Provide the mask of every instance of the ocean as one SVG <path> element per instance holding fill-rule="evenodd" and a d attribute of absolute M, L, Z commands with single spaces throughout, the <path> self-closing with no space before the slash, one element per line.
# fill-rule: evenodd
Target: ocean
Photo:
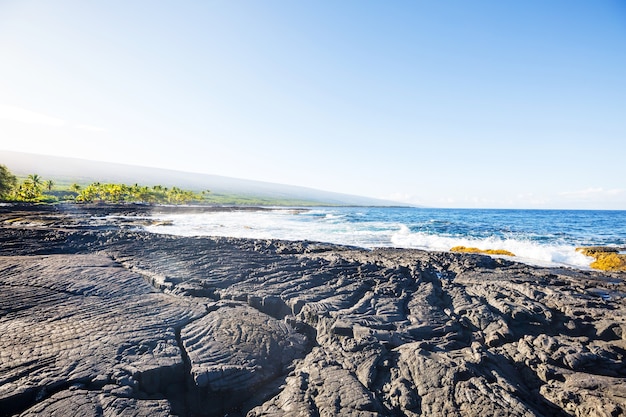
<path fill-rule="evenodd" d="M 186 236 L 222 236 L 269 239 L 308 240 L 350 245 L 367 248 L 385 247 L 413 248 L 446 252 L 455 246 L 465 246 L 483 249 L 505 249 L 515 254 L 515 260 L 529 264 L 543 266 L 567 266 L 586 269 L 593 259 L 576 252 L 575 248 L 582 246 L 612 246 L 624 249 L 626 245 L 626 211 L 570 210 L 460 209 L 345 207 L 319 208 L 276 208 L 271 210 L 218 212 L 194 214 L 166 214 L 155 216 L 158 220 L 171 221 L 170 225 L 147 226 L 147 231 Z"/>

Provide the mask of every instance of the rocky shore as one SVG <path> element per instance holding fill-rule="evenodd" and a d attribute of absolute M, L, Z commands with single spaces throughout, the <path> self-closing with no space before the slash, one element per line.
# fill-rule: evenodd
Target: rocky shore
<path fill-rule="evenodd" d="M 22 206 L 0 206 L 0 415 L 165 416 L 617 416 L 626 414 L 626 274 L 528 266 L 479 254 L 442 253 L 395 249 L 368 250 L 320 243 L 222 238 L 195 238 L 150 234 L 140 230 L 150 206 Z"/>

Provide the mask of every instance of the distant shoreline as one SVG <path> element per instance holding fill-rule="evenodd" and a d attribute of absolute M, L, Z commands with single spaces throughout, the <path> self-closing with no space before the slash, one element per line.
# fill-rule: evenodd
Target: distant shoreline
<path fill-rule="evenodd" d="M 327 206 L 374 206 L 405 205 L 400 202 L 320 190 L 299 186 L 273 183 L 255 180 L 172 170 L 73 158 L 0 150 L 0 161 L 4 161 L 10 170 L 20 177 L 35 173 L 59 183 L 87 185 L 94 182 L 134 184 L 138 183 L 149 186 L 159 185 L 167 187 L 174 186 L 193 191 L 211 190 L 209 196 L 214 197 L 217 204 L 233 204 L 270 205 L 274 202 L 280 205 Z"/>

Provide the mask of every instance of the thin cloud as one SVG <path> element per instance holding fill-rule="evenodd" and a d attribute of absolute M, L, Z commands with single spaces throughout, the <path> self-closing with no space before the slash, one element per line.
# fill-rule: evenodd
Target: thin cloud
<path fill-rule="evenodd" d="M 62 119 L 14 106 L 0 105 L 0 119 L 15 121 L 30 124 L 43 125 L 53 127 L 63 127 L 68 123 Z"/>
<path fill-rule="evenodd" d="M 83 124 L 80 124 L 72 126 L 77 129 L 89 131 L 94 132 L 106 132 L 106 129 L 101 127 L 90 125 Z"/>
<path fill-rule="evenodd" d="M 589 188 L 581 190 L 573 191 L 561 192 L 560 195 L 566 198 L 583 199 L 595 199 L 600 198 L 613 197 L 624 193 L 626 190 L 617 188 L 613 189 L 605 189 L 601 187 L 596 188 Z"/>
<path fill-rule="evenodd" d="M 422 199 L 417 197 L 412 194 L 399 192 L 387 194 L 380 197 L 381 199 L 396 202 L 412 205 L 422 206 L 423 205 L 428 205 Z"/>
<path fill-rule="evenodd" d="M 539 206 L 543 206 L 547 204 L 548 200 L 540 196 L 538 196 L 533 193 L 523 193 L 516 196 L 516 201 L 510 200 L 508 201 L 512 204 L 519 204 L 520 202 L 526 205 Z"/>

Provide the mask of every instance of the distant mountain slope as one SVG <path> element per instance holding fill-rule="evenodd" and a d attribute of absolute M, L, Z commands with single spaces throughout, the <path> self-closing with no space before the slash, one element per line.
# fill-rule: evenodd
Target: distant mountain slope
<path fill-rule="evenodd" d="M 66 182 L 90 183 L 95 181 L 104 182 L 115 182 L 131 184 L 175 186 L 196 191 L 209 189 L 214 193 L 239 195 L 263 198 L 303 200 L 321 204 L 377 206 L 404 205 L 396 202 L 324 191 L 309 188 L 213 175 L 194 173 L 163 169 L 53 156 L 7 151 L 0 151 L 0 164 L 5 164 L 15 175 L 24 175 L 36 173 L 45 178 Z"/>

